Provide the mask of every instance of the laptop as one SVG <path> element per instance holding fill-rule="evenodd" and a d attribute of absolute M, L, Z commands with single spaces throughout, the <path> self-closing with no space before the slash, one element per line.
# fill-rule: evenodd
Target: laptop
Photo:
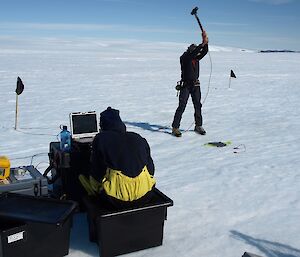
<path fill-rule="evenodd" d="M 92 143 L 93 140 L 95 136 L 99 131 L 99 125 L 97 119 L 97 115 L 95 111 L 91 111 L 89 112 L 78 112 L 70 113 L 70 124 L 72 140 L 76 142 L 83 143 Z"/>

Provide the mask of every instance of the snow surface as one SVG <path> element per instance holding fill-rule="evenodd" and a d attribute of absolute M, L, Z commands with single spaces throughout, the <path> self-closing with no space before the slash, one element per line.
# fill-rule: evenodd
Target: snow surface
<path fill-rule="evenodd" d="M 180 76 L 179 57 L 188 44 L 140 42 L 136 41 L 62 40 L 51 38 L 35 41 L 10 42 L 10 37 L 0 43 L 0 154 L 8 156 L 13 166 L 34 164 L 42 173 L 48 164 L 47 154 L 50 142 L 56 140 L 60 124 L 69 124 L 68 116 L 70 112 L 95 110 L 98 114 L 109 106 L 119 109 L 122 117 L 129 130 L 139 133 L 149 141 L 156 168 L 157 187 L 175 201 L 173 207 L 168 208 L 168 217 L 164 229 L 164 238 L 162 246 L 133 253 L 127 256 L 151 256 L 167 257 L 172 256 L 239 257 L 246 251 L 269 257 L 300 257 L 300 183 L 299 162 L 300 123 L 299 119 L 300 101 L 300 55 L 293 53 L 264 54 L 246 50 L 211 46 L 212 66 L 208 55 L 202 60 L 201 85 L 204 103 L 203 107 L 204 127 L 207 131 L 207 136 L 196 135 L 193 131 L 193 107 L 190 99 L 180 127 L 185 131 L 182 138 L 174 138 L 157 127 L 170 126 L 178 101 L 174 87 Z M 76 214 L 72 231 L 69 257 L 99 256 L 98 247 L 89 241 L 85 214 Z M 19 111 L 18 130 L 14 130 L 16 77 L 21 76 L 26 88 L 19 98 Z M 208 147 L 203 145 L 211 141 L 231 141 L 231 145 L 221 148 Z M 229 89 L 229 75 L 232 68 L 238 78 L 232 79 Z M 209 84 L 211 67 L 212 76 Z"/>

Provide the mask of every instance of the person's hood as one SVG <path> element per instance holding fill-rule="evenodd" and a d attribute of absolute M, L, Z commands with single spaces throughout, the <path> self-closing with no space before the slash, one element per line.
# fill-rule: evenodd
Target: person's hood
<path fill-rule="evenodd" d="M 195 44 L 191 44 L 187 49 L 188 52 L 190 53 L 194 51 L 197 47 L 197 45 Z"/>
<path fill-rule="evenodd" d="M 111 130 L 119 132 L 126 132 L 126 127 L 124 123 L 122 121 L 119 115 L 119 110 L 114 109 L 110 107 L 109 106 L 106 110 L 100 113 L 100 126 L 101 130 L 106 131 Z"/>

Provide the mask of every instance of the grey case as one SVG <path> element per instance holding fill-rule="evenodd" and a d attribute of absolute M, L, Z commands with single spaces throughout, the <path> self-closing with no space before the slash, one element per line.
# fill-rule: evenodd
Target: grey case
<path fill-rule="evenodd" d="M 48 183 L 46 178 L 33 166 L 21 166 L 23 167 L 11 168 L 10 173 L 9 180 L 10 184 L 0 184 L 0 193 L 9 192 L 35 196 L 47 196 L 48 194 Z M 21 179 L 16 176 L 15 175 L 15 171 L 19 170 L 20 169 L 21 169 L 27 172 L 27 176 Z"/>

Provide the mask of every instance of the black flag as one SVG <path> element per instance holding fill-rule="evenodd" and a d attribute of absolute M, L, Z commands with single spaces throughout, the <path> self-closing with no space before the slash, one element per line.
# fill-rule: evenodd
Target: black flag
<path fill-rule="evenodd" d="M 19 95 L 23 92 L 24 88 L 24 85 L 21 79 L 20 78 L 19 76 L 17 79 L 17 86 L 15 91 L 17 95 Z"/>
<path fill-rule="evenodd" d="M 235 78 L 236 78 L 236 76 L 233 71 L 234 70 L 231 70 L 230 77 Z"/>

